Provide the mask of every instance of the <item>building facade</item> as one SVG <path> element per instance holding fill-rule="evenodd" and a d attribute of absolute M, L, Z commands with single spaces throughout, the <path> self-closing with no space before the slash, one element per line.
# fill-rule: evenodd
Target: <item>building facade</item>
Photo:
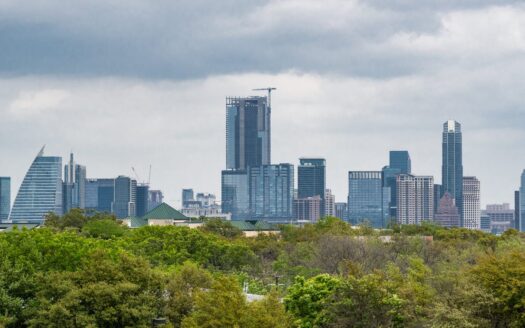
<path fill-rule="evenodd" d="M 136 215 L 137 217 L 141 217 L 145 215 L 149 210 L 149 185 L 147 184 L 141 183 L 136 186 Z"/>
<path fill-rule="evenodd" d="M 270 164 L 271 160 L 270 156 L 271 152 L 271 110 L 267 103 L 267 97 L 250 97 L 246 98 L 228 97 L 226 100 L 226 169 L 244 169 Z"/>
<path fill-rule="evenodd" d="M 463 212 L 463 176 L 462 153 L 462 139 L 461 124 L 453 120 L 449 120 L 443 124 L 442 145 L 442 193 L 448 192 L 455 199 L 455 205 L 459 210 L 460 218 Z M 463 221 L 460 219 L 460 224 L 463 225 Z"/>
<path fill-rule="evenodd" d="M 525 170 L 523 170 L 521 177 L 521 184 L 519 192 L 519 220 L 520 224 L 519 227 L 519 231 L 525 232 Z"/>
<path fill-rule="evenodd" d="M 461 222 L 460 221 L 459 209 L 455 206 L 455 200 L 449 192 L 445 192 L 439 203 L 439 205 L 434 218 L 434 222 L 444 227 L 459 227 Z"/>
<path fill-rule="evenodd" d="M 296 221 L 309 222 L 317 222 L 321 218 L 321 214 L 320 210 L 322 201 L 320 196 L 310 197 L 304 198 L 294 199 L 293 204 L 294 208 L 293 210 Z"/>
<path fill-rule="evenodd" d="M 137 186 L 137 181 L 126 176 L 118 176 L 114 181 L 114 200 L 112 204 L 112 212 L 117 218 L 121 218 L 132 217 L 136 216 Z"/>
<path fill-rule="evenodd" d="M 397 222 L 400 224 L 420 224 L 424 221 L 432 221 L 434 214 L 434 190 L 433 177 L 429 176 L 416 176 L 405 174 L 398 175 L 396 180 L 397 188 Z"/>
<path fill-rule="evenodd" d="M 0 177 L 0 223 L 8 221 L 10 211 L 11 201 L 11 177 Z"/>
<path fill-rule="evenodd" d="M 10 220 L 14 223 L 42 223 L 46 214 L 50 212 L 54 212 L 58 215 L 62 215 L 63 206 L 62 205 L 62 158 L 54 156 L 44 156 L 44 149 L 43 147 L 32 163 L 23 180 L 16 197 L 10 216 Z"/>
<path fill-rule="evenodd" d="M 298 167 L 298 199 L 319 196 L 321 199 L 321 207 L 320 212 L 322 216 L 325 212 L 324 197 L 326 186 L 326 162 L 324 158 L 300 158 L 300 163 Z"/>
<path fill-rule="evenodd" d="M 490 231 L 494 234 L 500 234 L 511 228 L 514 228 L 515 220 L 514 213 L 515 215 L 515 210 L 510 208 L 510 204 L 506 203 L 501 204 L 488 204 L 482 214 L 486 214 L 490 220 Z"/>
<path fill-rule="evenodd" d="M 473 229 L 477 230 L 481 229 L 480 222 L 481 211 L 480 206 L 480 184 L 479 180 L 475 177 L 463 177 L 463 227 L 469 229 Z"/>
<path fill-rule="evenodd" d="M 188 206 L 188 202 L 189 202 L 194 200 L 194 193 L 193 189 L 188 188 L 186 189 L 182 189 L 182 206 L 183 208 L 187 208 Z"/>
<path fill-rule="evenodd" d="M 347 215 L 347 204 L 344 202 L 336 202 L 335 205 L 335 217 L 336 217 L 342 220 L 346 221 L 348 220 Z"/>
<path fill-rule="evenodd" d="M 385 228 L 388 224 L 389 214 L 390 188 L 383 187 L 382 171 L 349 171 L 349 188 L 347 208 L 348 210 L 348 219 L 350 223 L 355 225 L 367 222 L 374 228 Z"/>
<path fill-rule="evenodd" d="M 149 190 L 148 207 L 148 211 L 150 211 L 162 204 L 163 202 L 164 197 L 163 194 L 161 190 Z"/>
<path fill-rule="evenodd" d="M 324 198 L 324 207 L 325 205 L 324 217 L 329 217 L 327 216 L 335 217 L 335 195 L 333 195 L 330 189 L 326 189 L 325 191 Z"/>
<path fill-rule="evenodd" d="M 250 218 L 250 196 L 249 187 L 248 170 L 223 170 L 221 173 L 221 198 L 222 202 L 221 205 L 223 213 L 230 213 L 233 220 L 242 220 Z"/>
<path fill-rule="evenodd" d="M 63 197 L 63 212 L 66 213 L 75 208 L 86 209 L 86 167 L 78 164 L 74 161 L 74 156 L 71 152 L 69 162 L 64 167 Z"/>
<path fill-rule="evenodd" d="M 398 169 L 400 174 L 411 174 L 411 159 L 408 151 L 390 151 L 389 154 L 389 167 L 393 169 Z"/>
<path fill-rule="evenodd" d="M 383 180 L 383 186 L 389 188 L 390 192 L 389 213 L 389 218 L 397 218 L 397 202 L 398 204 L 397 197 L 397 177 L 402 171 L 398 168 L 391 168 L 390 166 L 386 166 L 382 168 Z"/>

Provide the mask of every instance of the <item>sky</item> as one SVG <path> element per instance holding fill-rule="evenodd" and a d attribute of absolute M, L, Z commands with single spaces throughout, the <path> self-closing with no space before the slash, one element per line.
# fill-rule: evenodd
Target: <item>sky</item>
<path fill-rule="evenodd" d="M 31 162 L 45 143 L 47 155 L 67 156 L 72 150 L 78 162 L 87 166 L 88 178 L 134 176 L 131 167 L 135 168 L 140 180 L 145 181 L 151 164 L 151 189 L 163 189 L 167 203 L 179 207 L 182 188 L 192 188 L 197 192 L 215 193 L 220 199 L 220 172 L 225 166 L 225 96 L 264 95 L 251 89 L 271 86 L 278 88 L 272 95 L 272 163 L 298 163 L 299 157 L 321 156 L 327 159 L 327 185 L 336 196 L 336 201 L 345 201 L 348 192 L 347 177 L 348 170 L 379 170 L 388 163 L 388 150 L 409 150 L 414 174 L 435 176 L 436 183 L 441 183 L 441 135 L 443 123 L 452 118 L 462 123 L 464 175 L 477 176 L 481 182 L 481 204 L 511 202 L 525 163 L 525 5 L 522 1 L 490 0 L 265 0 L 218 0 L 141 1 L 133 0 L 79 0 L 65 4 L 58 0 L 23 1 L 0 0 L 0 176 L 12 176 L 12 201 Z"/>

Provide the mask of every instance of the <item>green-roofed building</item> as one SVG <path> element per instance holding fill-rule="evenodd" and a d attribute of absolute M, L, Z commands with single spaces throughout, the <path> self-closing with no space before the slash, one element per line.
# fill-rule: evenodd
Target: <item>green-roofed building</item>
<path fill-rule="evenodd" d="M 137 228 L 142 226 L 151 225 L 184 225 L 190 221 L 190 219 L 166 203 L 162 203 L 141 217 L 130 217 L 123 219 L 123 222 L 131 228 Z"/>

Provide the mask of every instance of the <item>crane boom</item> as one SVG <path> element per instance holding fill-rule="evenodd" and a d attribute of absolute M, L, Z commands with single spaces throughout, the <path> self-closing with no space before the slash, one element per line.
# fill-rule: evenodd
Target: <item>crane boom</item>
<path fill-rule="evenodd" d="M 267 91 L 268 93 L 268 107 L 272 108 L 271 107 L 271 92 L 277 89 L 274 87 L 269 87 L 265 88 L 256 88 L 251 90 L 254 91 Z"/>

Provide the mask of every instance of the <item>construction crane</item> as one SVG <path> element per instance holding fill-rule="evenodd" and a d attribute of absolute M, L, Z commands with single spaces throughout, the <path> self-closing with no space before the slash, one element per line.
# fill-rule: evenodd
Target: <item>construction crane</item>
<path fill-rule="evenodd" d="M 132 170 L 137 180 L 137 182 L 139 182 L 140 184 L 141 180 L 138 174 L 137 173 L 137 172 L 134 167 L 131 167 Z"/>
<path fill-rule="evenodd" d="M 268 87 L 266 88 L 260 88 L 252 89 L 252 91 L 267 91 L 268 93 L 268 107 L 271 108 L 271 92 L 277 88 L 273 87 Z"/>

